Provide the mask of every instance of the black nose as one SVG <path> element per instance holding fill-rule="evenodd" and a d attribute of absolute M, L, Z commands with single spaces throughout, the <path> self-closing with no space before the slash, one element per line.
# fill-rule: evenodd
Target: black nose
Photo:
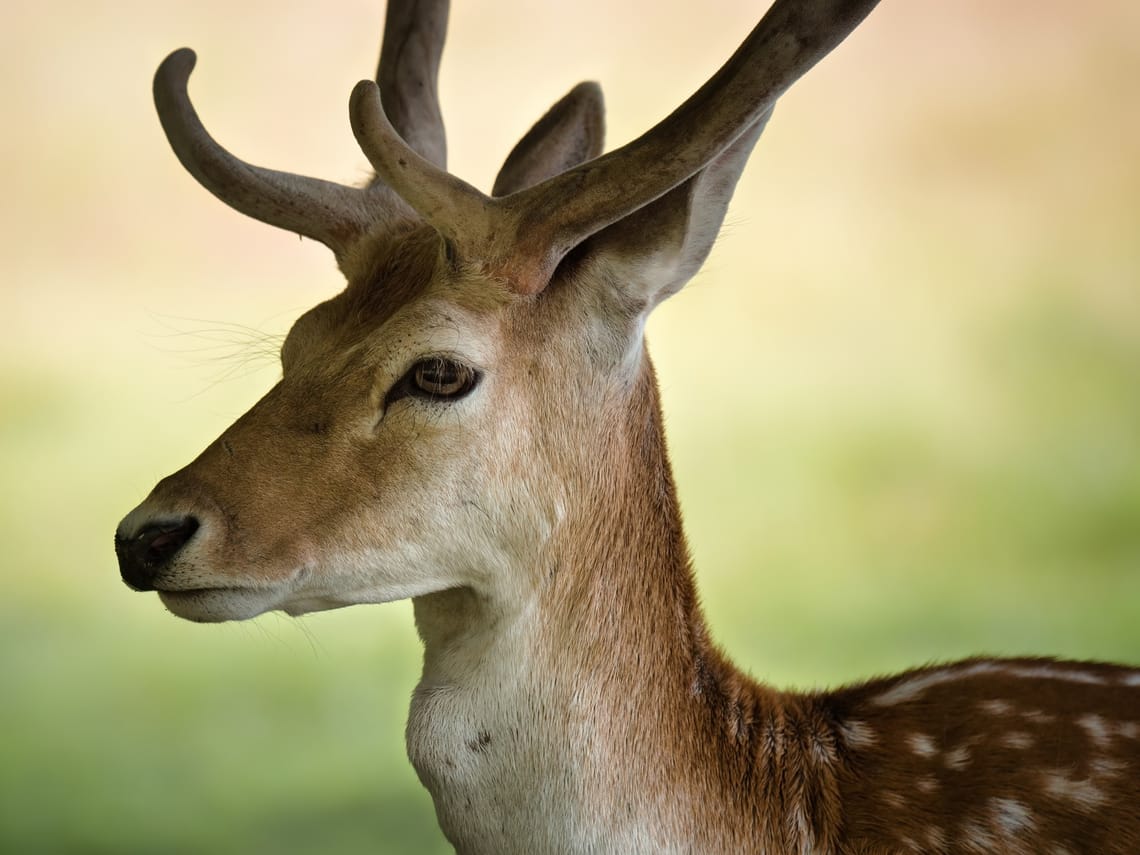
<path fill-rule="evenodd" d="M 129 539 L 117 532 L 115 538 L 115 549 L 123 581 L 135 591 L 154 591 L 154 580 L 156 575 L 191 538 L 200 525 L 195 517 L 185 517 L 181 519 L 147 524 Z"/>

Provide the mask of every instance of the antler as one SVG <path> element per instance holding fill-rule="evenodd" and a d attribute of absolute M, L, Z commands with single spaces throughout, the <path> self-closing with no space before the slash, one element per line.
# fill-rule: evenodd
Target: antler
<path fill-rule="evenodd" d="M 607 155 L 585 163 L 532 187 L 501 198 L 489 198 L 404 146 L 386 118 L 378 88 L 366 81 L 357 85 L 349 106 L 356 137 L 379 176 L 425 219 L 453 242 L 460 258 L 485 264 L 492 275 L 502 276 L 519 292 L 534 293 L 545 287 L 562 257 L 586 238 L 659 197 L 695 174 L 770 110 L 779 95 L 838 44 L 863 20 L 879 0 L 777 0 L 739 49 L 713 77 L 672 114 L 640 138 Z"/>
<path fill-rule="evenodd" d="M 155 75 L 153 91 L 157 112 L 169 142 L 180 162 L 205 188 L 231 207 L 254 218 L 317 240 L 330 247 L 339 258 L 362 232 L 375 220 L 363 191 L 319 179 L 261 168 L 237 158 L 214 140 L 204 128 L 188 96 L 187 83 L 197 58 L 192 50 L 183 48 L 172 53 L 161 63 Z"/>
<path fill-rule="evenodd" d="M 412 0 L 408 2 L 393 1 L 388 4 L 379 65 L 375 79 L 392 123 L 408 146 L 433 164 L 444 167 L 446 163 L 446 139 L 438 98 L 438 72 L 449 12 L 449 0 Z"/>
<path fill-rule="evenodd" d="M 195 52 L 184 48 L 171 53 L 161 64 L 154 78 L 154 100 L 164 131 L 179 161 L 203 186 L 228 205 L 256 219 L 321 241 L 342 259 L 359 238 L 404 203 L 393 197 L 386 186 L 375 181 L 365 190 L 309 177 L 262 168 L 239 159 L 215 141 L 203 126 L 188 96 L 187 83 L 196 61 Z M 437 97 L 438 64 L 445 35 L 448 0 L 393 0 L 388 9 L 377 80 L 404 140 L 399 141 L 441 165 L 445 158 L 445 138 Z"/>

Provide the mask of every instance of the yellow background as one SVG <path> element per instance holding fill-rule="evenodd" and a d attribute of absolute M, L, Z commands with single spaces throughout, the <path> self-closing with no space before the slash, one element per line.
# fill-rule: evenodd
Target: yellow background
<path fill-rule="evenodd" d="M 1130 0 L 1076 4 L 1054 0 L 889 1 L 784 99 L 745 173 L 720 244 L 694 283 L 657 314 L 650 331 L 703 598 L 715 636 L 756 677 L 807 688 L 979 652 L 1051 654 L 1140 661 L 1140 5 Z M 165 52 L 186 43 L 200 52 L 191 92 L 210 130 L 236 153 L 266 165 L 354 183 L 368 174 L 347 125 L 347 92 L 374 67 L 382 4 L 246 2 L 16 2 L 0 27 L 0 484 L 0 851 L 21 852 L 445 852 L 428 800 L 403 756 L 402 722 L 420 662 L 407 604 L 209 627 L 184 624 L 119 583 L 111 546 L 115 523 L 159 478 L 187 461 L 274 381 L 277 340 L 300 310 L 336 292 L 339 277 L 325 248 L 240 217 L 200 189 L 171 156 L 150 105 L 150 75 Z M 693 91 L 739 43 L 760 13 L 754 3 L 466 2 L 454 10 L 441 84 L 454 172 L 487 189 L 504 154 L 549 104 L 580 79 L 597 78 L 608 91 L 611 147 L 636 136 Z"/>

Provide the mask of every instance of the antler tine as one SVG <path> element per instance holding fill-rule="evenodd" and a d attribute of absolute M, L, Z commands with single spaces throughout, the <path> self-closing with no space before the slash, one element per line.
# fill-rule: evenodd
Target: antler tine
<path fill-rule="evenodd" d="M 487 274 L 504 282 L 507 286 L 520 293 L 537 293 L 546 285 L 553 270 L 541 267 L 547 256 L 543 239 L 546 233 L 536 228 L 533 237 L 524 233 L 502 203 L 519 195 L 496 198 L 490 197 L 422 157 L 410 148 L 395 130 L 385 113 L 378 88 L 372 81 L 364 80 L 356 85 L 350 98 L 350 115 L 353 131 L 361 148 L 377 172 L 377 180 L 396 192 L 419 216 L 446 239 L 456 262 L 477 264 Z"/>
<path fill-rule="evenodd" d="M 486 261 L 486 253 L 480 249 L 487 246 L 497 217 L 494 200 L 414 151 L 396 131 L 385 112 L 377 84 L 364 80 L 357 84 L 350 97 L 350 117 L 353 131 L 361 148 L 377 172 L 377 179 L 393 190 L 429 224 L 450 241 L 463 260 Z"/>
<path fill-rule="evenodd" d="M 376 80 L 392 125 L 410 148 L 431 163 L 441 168 L 446 166 L 446 138 L 438 98 L 438 72 L 446 31 L 450 0 L 390 0 L 387 9 L 381 52 Z"/>
<path fill-rule="evenodd" d="M 317 240 L 330 248 L 341 259 L 355 239 L 377 221 L 376 213 L 363 190 L 322 180 L 258 167 L 237 158 L 216 142 L 204 128 L 189 98 L 187 84 L 197 58 L 192 50 L 183 48 L 172 53 L 161 63 L 155 75 L 153 89 L 156 108 L 166 136 L 180 162 L 204 187 L 228 205 L 243 213 L 262 221 Z"/>
<path fill-rule="evenodd" d="M 770 109 L 779 95 L 837 45 L 869 14 L 879 0 L 777 0 L 739 49 L 713 77 L 673 113 L 643 136 L 615 151 L 501 200 L 505 217 L 513 222 L 515 235 L 502 234 L 501 240 L 519 242 L 525 235 L 527 244 L 537 249 L 536 231 L 542 231 L 545 256 L 531 262 L 532 273 L 548 279 L 565 253 L 586 238 L 664 194 L 700 170 Z M 531 288 L 545 288 L 546 281 L 532 283 Z"/>

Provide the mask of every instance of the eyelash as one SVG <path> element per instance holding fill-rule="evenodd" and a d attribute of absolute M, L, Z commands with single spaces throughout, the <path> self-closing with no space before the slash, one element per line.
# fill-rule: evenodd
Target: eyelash
<path fill-rule="evenodd" d="M 403 397 L 413 397 L 432 402 L 449 403 L 465 397 L 478 385 L 482 375 L 472 367 L 448 357 L 436 355 L 417 361 L 389 391 L 384 402 L 385 408 Z"/>

